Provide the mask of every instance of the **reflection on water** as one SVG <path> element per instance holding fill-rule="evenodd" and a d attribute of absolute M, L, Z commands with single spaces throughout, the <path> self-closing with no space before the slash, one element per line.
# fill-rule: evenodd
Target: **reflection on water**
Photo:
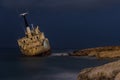
<path fill-rule="evenodd" d="M 99 65 L 104 64 L 111 61 L 112 60 L 97 60 L 94 58 L 80 57 L 76 57 L 64 56 L 66 57 L 61 56 L 57 56 L 43 57 L 23 57 L 15 56 L 17 57 L 13 56 L 15 57 L 7 56 L 8 57 L 4 56 L 1 56 L 0 63 L 1 67 L 0 65 L 0 80 L 62 80 L 60 79 L 65 80 L 76 80 L 77 76 L 77 75 L 81 69 L 89 67 L 91 67 Z"/>

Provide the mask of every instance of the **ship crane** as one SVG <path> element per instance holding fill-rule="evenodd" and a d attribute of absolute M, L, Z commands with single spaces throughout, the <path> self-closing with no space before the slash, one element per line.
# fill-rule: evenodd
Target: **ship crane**
<path fill-rule="evenodd" d="M 32 35 L 31 36 L 31 31 L 29 25 L 27 21 L 26 16 L 28 13 L 21 13 L 23 14 L 19 14 L 23 17 L 25 24 L 26 28 L 25 26 L 26 30 L 26 35 L 27 37 L 31 37 Z"/>
<path fill-rule="evenodd" d="M 26 16 L 28 13 L 21 13 L 23 14 L 19 14 L 24 18 L 25 26 L 28 27 L 29 26 L 27 21 Z"/>

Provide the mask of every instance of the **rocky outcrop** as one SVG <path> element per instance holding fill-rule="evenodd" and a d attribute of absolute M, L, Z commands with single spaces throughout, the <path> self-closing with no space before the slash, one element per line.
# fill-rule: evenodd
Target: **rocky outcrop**
<path fill-rule="evenodd" d="M 101 66 L 89 68 L 82 70 L 81 71 L 78 76 L 77 80 L 120 80 L 120 60 L 118 61 L 112 62 Z"/>
<path fill-rule="evenodd" d="M 73 51 L 73 52 L 68 55 L 72 56 L 94 56 L 98 58 L 115 58 L 120 57 L 120 46 L 109 46 L 107 47 L 103 47 L 91 48 L 80 50 Z"/>

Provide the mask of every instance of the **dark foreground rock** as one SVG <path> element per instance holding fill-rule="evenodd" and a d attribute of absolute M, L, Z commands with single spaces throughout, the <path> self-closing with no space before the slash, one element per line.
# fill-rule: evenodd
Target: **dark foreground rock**
<path fill-rule="evenodd" d="M 78 78 L 77 80 L 120 80 L 120 60 L 118 61 L 112 62 L 101 66 L 89 68 L 83 70 L 79 73 Z"/>
<path fill-rule="evenodd" d="M 91 58 L 91 56 L 99 58 L 116 58 L 120 57 L 120 46 L 109 46 L 107 47 L 103 47 L 91 48 L 80 50 L 73 51 L 71 54 L 68 55 L 72 56 L 90 56 Z"/>

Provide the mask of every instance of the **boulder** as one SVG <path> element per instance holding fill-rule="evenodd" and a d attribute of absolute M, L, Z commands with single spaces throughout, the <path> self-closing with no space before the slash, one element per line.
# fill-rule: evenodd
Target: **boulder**
<path fill-rule="evenodd" d="M 108 63 L 97 67 L 94 67 L 81 70 L 81 71 L 78 76 L 77 80 L 120 80 L 120 60 L 117 61 Z"/>

